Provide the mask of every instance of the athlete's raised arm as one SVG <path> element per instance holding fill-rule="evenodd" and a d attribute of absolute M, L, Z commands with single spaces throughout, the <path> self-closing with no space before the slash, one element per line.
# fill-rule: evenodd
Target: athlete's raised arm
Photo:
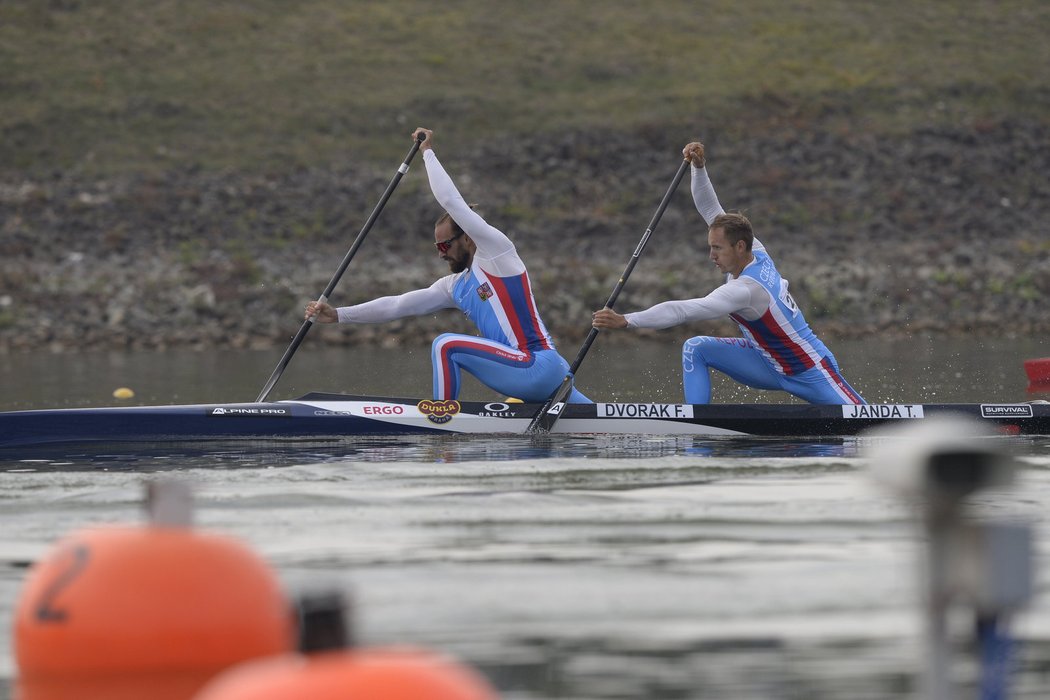
<path fill-rule="evenodd" d="M 704 145 L 700 142 L 692 142 L 683 147 L 683 158 L 691 163 L 691 190 L 695 206 L 709 227 L 714 219 L 725 212 L 718 199 L 706 167 L 706 153 Z M 753 244 L 753 250 L 765 251 L 764 245 L 755 237 Z"/>
<path fill-rule="evenodd" d="M 521 263 L 500 259 L 507 253 L 514 252 L 514 244 L 503 232 L 487 223 L 484 218 L 474 211 L 461 195 L 454 183 L 443 167 L 433 149 L 431 130 L 419 128 L 413 134 L 413 138 L 422 133 L 426 136 L 420 147 L 432 192 L 436 200 L 473 241 L 477 248 L 477 257 L 495 262 L 496 266 L 504 269 L 493 269 L 489 271 L 499 275 L 519 274 L 525 269 Z M 505 256 L 516 259 L 518 256 Z"/>
<path fill-rule="evenodd" d="M 691 163 L 691 190 L 696 208 L 708 225 L 719 215 L 725 212 L 720 204 L 706 169 L 706 157 L 704 145 L 699 142 L 692 142 L 683 147 L 683 156 L 685 160 Z"/>

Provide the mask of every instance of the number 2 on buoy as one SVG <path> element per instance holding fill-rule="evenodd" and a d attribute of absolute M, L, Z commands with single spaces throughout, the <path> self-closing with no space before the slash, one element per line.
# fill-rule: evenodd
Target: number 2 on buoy
<path fill-rule="evenodd" d="M 67 612 L 54 606 L 55 599 L 77 576 L 86 567 L 89 557 L 89 548 L 82 543 L 71 547 L 71 561 L 51 583 L 43 589 L 39 603 L 36 608 L 35 618 L 40 622 L 64 622 L 67 618 Z"/>

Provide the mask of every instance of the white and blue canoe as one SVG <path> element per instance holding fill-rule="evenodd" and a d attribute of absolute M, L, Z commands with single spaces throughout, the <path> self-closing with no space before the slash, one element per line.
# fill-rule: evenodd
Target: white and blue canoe
<path fill-rule="evenodd" d="M 53 409 L 0 412 L 0 451 L 19 450 L 40 446 L 207 441 L 275 441 L 340 438 L 369 435 L 424 434 L 523 434 L 542 404 L 459 401 L 311 393 L 299 398 L 269 402 Z M 886 404 L 837 406 L 792 404 L 737 404 L 605 403 L 564 405 L 552 432 L 566 434 L 642 434 L 655 435 L 831 437 L 855 435 L 873 426 L 900 421 L 920 421 L 933 415 L 959 414 L 992 424 L 997 432 L 1008 435 L 1050 435 L 1050 404 L 1043 402 L 972 404 Z"/>

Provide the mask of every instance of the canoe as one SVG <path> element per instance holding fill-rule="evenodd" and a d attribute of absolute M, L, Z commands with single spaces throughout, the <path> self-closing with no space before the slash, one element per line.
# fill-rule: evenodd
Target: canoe
<path fill-rule="evenodd" d="M 541 404 L 456 401 L 317 393 L 310 393 L 299 398 L 272 402 L 54 409 L 0 412 L 0 450 L 7 451 L 43 446 L 133 442 L 162 443 L 217 440 L 275 441 L 389 434 L 519 434 L 524 432 Z M 1050 403 L 1024 402 L 1012 404 L 879 404 L 860 406 L 831 406 L 788 404 L 736 404 L 606 403 L 566 405 L 552 432 L 571 434 L 648 434 L 653 435 L 830 437 L 855 435 L 870 427 L 896 421 L 916 421 L 936 414 L 956 413 L 993 424 L 998 432 L 1011 435 L 1050 435 Z"/>

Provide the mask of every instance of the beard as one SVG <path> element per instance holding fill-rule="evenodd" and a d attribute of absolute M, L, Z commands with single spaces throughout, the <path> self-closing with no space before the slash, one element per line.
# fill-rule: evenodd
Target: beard
<path fill-rule="evenodd" d="M 457 273 L 462 272 L 468 268 L 471 261 L 471 256 L 465 253 L 464 255 L 454 258 L 450 257 L 447 260 L 451 273 Z"/>

